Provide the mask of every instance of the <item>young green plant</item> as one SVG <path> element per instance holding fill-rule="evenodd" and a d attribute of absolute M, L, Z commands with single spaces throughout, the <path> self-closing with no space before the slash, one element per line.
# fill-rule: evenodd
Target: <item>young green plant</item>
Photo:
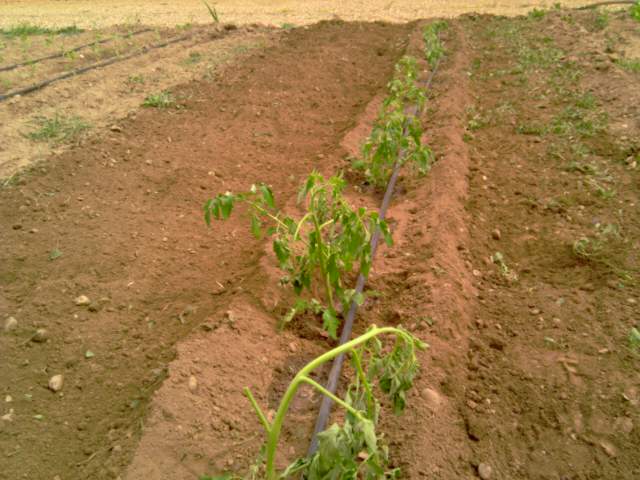
<path fill-rule="evenodd" d="M 386 185 L 397 162 L 414 164 L 422 174 L 428 173 L 433 161 L 433 154 L 429 147 L 422 144 L 421 138 L 423 131 L 419 118 L 414 114 L 405 112 L 406 105 L 415 105 L 417 113 L 423 108 L 426 98 L 424 91 L 417 84 L 418 72 L 417 61 L 414 57 L 404 56 L 396 66 L 396 76 L 388 85 L 389 94 L 384 102 L 378 119 L 374 125 L 372 132 L 365 143 L 362 150 L 362 158 L 355 161 L 353 165 L 356 169 L 362 170 L 368 182 L 377 187 L 381 188 Z"/>
<path fill-rule="evenodd" d="M 205 221 L 210 224 L 212 219 L 228 219 L 236 203 L 241 202 L 249 206 L 251 213 L 251 231 L 257 239 L 265 233 L 272 238 L 272 246 L 280 268 L 286 274 L 280 279 L 282 283 L 291 285 L 297 297 L 295 302 L 283 319 L 284 323 L 291 321 L 295 316 L 306 311 L 322 315 L 323 327 L 334 340 L 340 323 L 338 311 L 347 309 L 352 300 L 361 303 L 364 298 L 345 286 L 346 275 L 357 268 L 366 277 L 371 267 L 372 260 L 370 240 L 376 229 L 380 230 L 386 242 L 390 245 L 392 241 L 387 224 L 379 218 L 378 213 L 362 208 L 352 208 L 342 194 L 346 184 L 342 177 L 334 176 L 326 180 L 317 172 L 312 172 L 299 192 L 298 203 L 305 206 L 305 213 L 297 220 L 277 209 L 271 189 L 263 184 L 252 186 L 249 192 L 220 194 L 206 202 L 204 206 Z"/>
<path fill-rule="evenodd" d="M 399 469 L 389 469 L 389 453 L 376 432 L 381 404 L 375 396 L 376 387 L 388 397 L 395 413 L 400 414 L 406 406 L 406 392 L 411 388 L 419 367 L 415 350 L 427 348 L 425 344 L 401 328 L 372 326 L 365 334 L 331 350 L 311 361 L 296 374 L 284 394 L 272 421 L 268 420 L 249 389 L 245 387 L 245 392 L 266 432 L 266 441 L 264 449 L 264 460 L 260 460 L 245 477 L 228 475 L 202 478 L 210 480 L 263 478 L 267 480 L 294 478 L 323 479 L 353 479 L 360 478 L 370 480 L 398 478 Z M 282 472 L 276 472 L 275 460 L 283 424 L 289 407 L 298 389 L 303 384 L 309 385 L 323 395 L 327 395 L 346 411 L 343 425 L 334 424 L 319 434 L 319 449 L 313 456 L 295 460 Z M 349 386 L 343 399 L 331 393 L 310 377 L 311 373 L 344 352 L 350 354 L 355 378 Z M 396 337 L 395 343 L 391 349 L 384 349 L 379 336 L 390 333 Z"/>

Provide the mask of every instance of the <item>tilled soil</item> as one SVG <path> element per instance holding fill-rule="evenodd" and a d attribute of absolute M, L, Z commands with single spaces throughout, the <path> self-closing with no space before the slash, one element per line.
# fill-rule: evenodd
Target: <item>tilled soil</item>
<path fill-rule="evenodd" d="M 395 62 L 403 52 L 417 53 L 420 26 L 328 22 L 292 31 L 275 46 L 256 53 L 211 82 L 195 82 L 181 88 L 183 109 L 141 112 L 115 130 L 18 177 L 0 191 L 1 230 L 0 313 L 18 319 L 18 329 L 0 336 L 0 347 L 8 360 L 3 374 L 4 416 L 0 426 L 1 478 L 116 478 L 185 479 L 225 470 L 242 471 L 256 456 L 263 432 L 240 389 L 249 385 L 266 411 L 275 408 L 288 381 L 305 362 L 332 345 L 307 318 L 279 334 L 277 324 L 291 297 L 279 286 L 268 242 L 253 240 L 241 211 L 207 231 L 199 213 L 203 199 L 218 192 L 242 190 L 255 181 L 271 183 L 279 204 L 294 210 L 294 193 L 312 167 L 328 174 L 346 168 L 371 124 Z M 514 19 L 472 15 L 451 22 L 443 36 L 448 54 L 437 72 L 423 121 L 438 161 L 426 178 L 405 168 L 389 215 L 396 245 L 380 250 L 368 287 L 379 293 L 366 302 L 356 323 L 357 332 L 372 324 L 403 324 L 432 346 L 419 357 L 423 368 L 401 418 L 384 410 L 382 424 L 394 461 L 408 478 L 632 479 L 638 476 L 639 348 L 628 341 L 631 328 L 638 327 L 640 225 L 637 217 L 640 122 L 638 76 L 620 67 L 638 42 L 638 29 L 626 15 L 611 14 L 604 25 L 595 13 L 561 11 Z M 318 399 L 304 389 L 293 407 L 283 440 L 280 462 L 305 452 Z M 357 204 L 375 205 L 381 198 L 348 172 L 355 182 L 348 195 Z M 64 374 L 65 385 L 58 395 L 45 388 L 50 375 Z M 42 344 L 29 340 L 37 328 L 47 328 L 48 340 Z M 89 306 L 75 306 L 77 295 L 88 295 Z"/>
<path fill-rule="evenodd" d="M 210 25 L 185 29 L 162 29 L 134 26 L 112 28 L 71 35 L 40 35 L 3 39 L 2 68 L 21 63 L 18 68 L 0 71 L 0 95 L 8 95 L 82 69 L 95 66 L 99 67 L 48 84 L 36 90 L 0 100 L 0 175 L 2 184 L 19 170 L 44 161 L 53 153 L 60 154 L 75 144 L 82 143 L 87 137 L 111 129 L 118 130 L 120 119 L 134 117 L 145 98 L 165 92 L 174 103 L 173 108 L 183 100 L 172 88 L 177 85 L 195 80 L 210 79 L 231 61 L 238 62 L 249 52 L 271 46 L 288 33 L 267 28 L 249 27 L 228 30 L 221 26 Z M 56 119 L 63 124 L 82 124 L 86 129 L 64 135 L 63 129 L 43 131 L 43 127 Z M 63 52 L 62 56 L 24 65 L 22 63 Z M 89 46 L 73 52 L 73 48 L 94 43 L 99 39 L 113 39 L 103 44 Z"/>
<path fill-rule="evenodd" d="M 2 423 L 2 453 L 10 463 L 0 471 L 0 477 L 10 479 L 21 477 L 106 478 L 117 476 L 133 454 L 144 420 L 150 395 L 164 378 L 177 341 L 206 323 L 217 324 L 217 305 L 227 304 L 229 295 L 245 290 L 250 297 L 264 282 L 252 276 L 262 251 L 247 235 L 243 218 L 206 230 L 200 208 L 206 197 L 218 191 L 243 189 L 260 180 L 271 183 L 282 200 L 292 195 L 311 168 L 329 165 L 342 155 L 338 140 L 371 98 L 382 90 L 406 41 L 408 26 L 333 22 L 291 33 L 282 44 L 256 55 L 211 82 L 194 83 L 182 89 L 183 109 L 162 111 L 141 111 L 134 120 L 123 122 L 121 131 L 93 140 L 12 181 L 1 193 L 2 233 L 2 310 L 19 319 L 19 329 L 0 338 L 7 366 L 3 371 L 3 394 L 12 396 L 13 421 Z M 65 387 L 58 396 L 46 389 L 48 378 L 56 373 L 65 375 Z M 49 341 L 39 344 L 28 341 L 36 328 L 47 328 Z M 73 303 L 78 295 L 88 295 L 92 305 L 79 308 Z M 238 390 L 227 400 L 243 406 Z M 63 254 L 52 261 L 52 250 Z M 88 349 L 96 356 L 84 358 Z"/>

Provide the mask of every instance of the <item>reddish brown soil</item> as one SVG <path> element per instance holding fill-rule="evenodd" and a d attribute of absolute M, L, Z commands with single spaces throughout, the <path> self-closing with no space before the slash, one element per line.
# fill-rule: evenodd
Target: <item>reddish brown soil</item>
<path fill-rule="evenodd" d="M 251 240 L 242 212 L 206 231 L 199 210 L 203 199 L 216 192 L 244 189 L 256 180 L 271 183 L 280 204 L 289 208 L 300 181 L 314 167 L 326 174 L 342 169 L 367 131 L 392 68 L 416 27 L 332 22 L 294 31 L 277 46 L 251 58 L 212 81 L 183 87 L 184 109 L 143 112 L 124 124 L 123 133 L 112 132 L 23 175 L 1 190 L 0 314 L 18 318 L 18 330 L 0 335 L 4 362 L 2 394 L 13 397 L 1 413 L 14 409 L 12 421 L 0 421 L 1 478 L 113 478 L 186 479 L 226 469 L 240 471 L 253 460 L 262 439 L 260 425 L 240 392 L 248 384 L 266 410 L 274 408 L 296 369 L 331 344 L 311 325 L 299 324 L 279 335 L 275 326 L 291 295 L 278 286 L 268 243 Z M 640 224 L 637 216 L 640 88 L 636 77 L 614 63 L 639 36 L 629 19 L 613 15 L 604 30 L 595 29 L 592 13 L 556 12 L 538 20 L 471 16 L 452 22 L 444 34 L 448 55 L 436 76 L 424 122 L 438 162 L 425 179 L 405 169 L 390 214 L 396 245 L 380 250 L 369 286 L 382 294 L 366 303 L 357 321 L 358 332 L 372 324 L 404 324 L 432 346 L 420 356 L 423 369 L 401 418 L 385 412 L 381 427 L 406 478 L 474 478 L 490 470 L 491 479 L 631 479 L 639 476 L 639 353 L 629 346 L 628 333 L 637 324 Z M 318 399 L 305 390 L 296 401 L 284 435 L 281 461 L 305 451 Z M 616 224 L 622 235 L 607 241 L 599 258 L 578 258 L 571 246 L 576 239 L 594 235 L 596 224 Z M 348 195 L 360 204 L 374 205 L 380 198 L 357 185 Z M 45 389 L 49 376 L 64 373 L 65 388 L 57 395 Z M 50 338 L 45 344 L 28 341 L 37 327 L 47 328 Z M 88 309 L 72 302 L 81 293 L 94 302 Z M 503 255 L 509 274 L 490 259 L 497 251 Z M 579 117 L 562 116 L 579 102 Z M 418 47 L 416 34 L 408 48 L 413 54 Z M 53 248 L 63 256 L 49 261 Z"/>
<path fill-rule="evenodd" d="M 2 454 L 10 463 L 0 471 L 0 478 L 59 476 L 63 478 L 107 478 L 118 473 L 131 457 L 144 419 L 149 396 L 164 378 L 177 341 L 207 322 L 239 290 L 251 296 L 264 282 L 250 275 L 262 254 L 258 243 L 248 238 L 243 217 L 207 231 L 200 210 L 205 197 L 219 191 L 244 189 L 258 180 L 271 183 L 281 200 L 288 199 L 311 168 L 337 161 L 339 139 L 371 98 L 383 88 L 406 41 L 407 26 L 326 23 L 292 32 L 281 45 L 251 58 L 212 83 L 196 83 L 183 88 L 184 109 L 159 112 L 147 110 L 123 124 L 122 130 L 94 140 L 23 175 L 1 191 L 2 238 L 1 307 L 4 316 L 13 315 L 21 323 L 17 332 L 0 336 L 4 367 L 2 393 L 13 397 L 14 421 L 2 423 Z M 65 387 L 59 396 L 45 389 L 52 374 L 65 374 Z M 51 339 L 42 345 L 27 341 L 39 326 L 47 329 Z M 74 306 L 74 298 L 84 293 L 94 302 L 89 309 Z M 236 388 L 226 401 L 244 405 Z M 60 259 L 48 260 L 53 249 L 62 251 Z M 90 349 L 96 356 L 86 360 L 83 353 Z"/>

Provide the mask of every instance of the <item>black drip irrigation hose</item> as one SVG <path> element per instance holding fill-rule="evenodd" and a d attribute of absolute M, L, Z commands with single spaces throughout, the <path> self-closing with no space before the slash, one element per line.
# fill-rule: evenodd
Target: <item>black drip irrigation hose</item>
<path fill-rule="evenodd" d="M 113 57 L 104 61 L 100 62 L 68 72 L 19 90 L 16 90 L 0 96 L 0 102 L 5 101 L 12 97 L 19 95 L 27 94 L 43 88 L 58 81 L 96 69 L 106 66 L 138 56 L 142 55 L 152 50 L 165 47 L 175 43 L 190 39 L 193 35 L 187 35 L 176 38 L 150 46 L 145 46 L 140 50 L 124 56 L 119 56 Z"/>
<path fill-rule="evenodd" d="M 601 6 L 618 5 L 632 5 L 638 2 L 635 0 L 621 0 L 615 1 L 604 1 L 591 4 L 576 8 L 579 10 L 584 10 L 596 8 Z"/>
<path fill-rule="evenodd" d="M 325 430 L 329 415 L 334 401 L 324 394 L 307 454 L 310 458 L 318 449 L 318 433 Z M 399 174 L 405 152 L 401 151 L 399 160 L 395 164 L 383 198 L 379 213 L 380 220 L 384 220 L 388 209 Z M 342 353 L 335 358 L 325 387 L 330 393 L 335 394 L 345 355 Z M 358 307 L 356 302 L 352 300 L 341 334 L 338 346 L 342 345 L 350 340 L 353 324 Z M 371 239 L 371 257 L 375 256 L 381 234 L 380 229 L 376 229 Z M 361 272 L 357 279 L 354 297 L 362 293 L 367 279 Z M 439 66 L 440 60 L 438 60 L 425 84 L 425 89 L 429 89 Z M 417 105 L 413 105 L 406 110 L 410 114 L 415 115 L 419 112 Z M 407 135 L 407 127 L 405 126 L 403 134 Z"/>
<path fill-rule="evenodd" d="M 106 43 L 114 40 L 120 37 L 116 36 L 112 37 L 79 46 L 62 52 L 19 63 L 0 67 L 0 72 L 9 71 L 25 66 L 32 65 L 43 61 L 61 57 L 70 52 L 75 52 L 86 48 Z M 152 31 L 154 29 L 147 28 L 127 34 L 122 38 L 128 38 Z"/>

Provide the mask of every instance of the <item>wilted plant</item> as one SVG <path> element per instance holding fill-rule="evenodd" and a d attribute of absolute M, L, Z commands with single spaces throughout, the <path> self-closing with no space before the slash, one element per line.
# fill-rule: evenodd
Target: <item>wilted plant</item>
<path fill-rule="evenodd" d="M 399 468 L 389 469 L 389 449 L 381 443 L 382 438 L 376 432 L 380 411 L 380 403 L 375 395 L 376 387 L 387 396 L 396 414 L 402 413 L 406 404 L 406 392 L 411 388 L 418 369 L 416 350 L 426 348 L 425 344 L 403 329 L 373 326 L 367 333 L 329 351 L 313 360 L 299 371 L 289 385 L 271 422 L 267 419 L 250 390 L 246 388 L 245 392 L 266 432 L 267 439 L 264 449 L 264 459 L 260 459 L 245 477 L 228 475 L 201 478 L 201 480 L 262 479 L 270 480 L 293 478 L 322 479 L 363 479 L 372 480 L 398 478 Z M 276 472 L 275 459 L 282 427 L 290 404 L 298 389 L 302 384 L 308 384 L 320 393 L 329 397 L 345 410 L 344 422 L 340 425 L 336 423 L 318 435 L 319 441 L 318 451 L 310 457 L 297 459 L 281 472 Z M 355 378 L 349 386 L 343 399 L 331 393 L 309 376 L 313 371 L 344 352 L 350 354 Z M 384 349 L 382 343 L 378 337 L 383 334 L 393 334 L 397 338 L 392 349 Z"/>

